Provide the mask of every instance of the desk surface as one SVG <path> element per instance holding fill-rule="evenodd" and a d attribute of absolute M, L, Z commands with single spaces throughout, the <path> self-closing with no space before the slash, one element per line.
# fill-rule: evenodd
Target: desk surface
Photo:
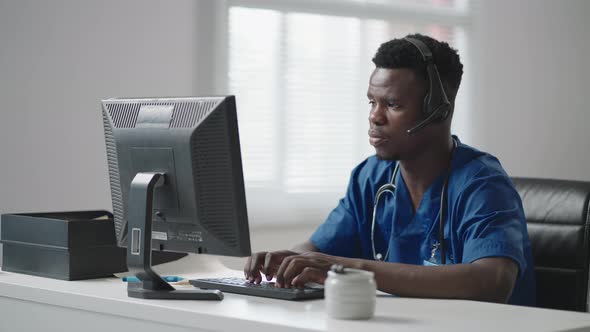
<path fill-rule="evenodd" d="M 375 317 L 367 321 L 350 321 L 330 319 L 326 316 L 324 299 L 301 302 L 292 302 L 225 293 L 225 299 L 219 302 L 166 300 L 146 300 L 130 298 L 126 296 L 126 284 L 115 278 L 110 278 L 80 281 L 64 281 L 4 272 L 0 272 L 0 298 L 3 302 L 2 317 L 9 311 L 13 315 L 26 314 L 27 308 L 42 306 L 76 311 L 79 318 L 89 313 L 96 314 L 92 318 L 96 323 L 111 316 L 156 324 L 158 328 L 171 326 L 180 331 L 198 329 L 206 331 L 252 331 L 257 329 L 279 331 L 432 331 L 521 331 L 590 330 L 590 314 L 469 301 L 398 298 L 390 296 L 378 296 Z M 161 274 L 174 270 L 174 274 L 188 277 L 240 276 L 242 272 L 226 269 L 215 257 L 192 255 L 178 262 L 167 264 L 156 268 Z M 0 327 L 8 328 L 8 323 L 2 323 L 4 316 L 0 321 Z M 62 321 L 66 328 L 68 323 Z"/>

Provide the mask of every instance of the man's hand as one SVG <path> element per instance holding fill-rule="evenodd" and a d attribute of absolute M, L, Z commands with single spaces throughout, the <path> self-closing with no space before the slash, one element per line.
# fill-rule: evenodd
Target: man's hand
<path fill-rule="evenodd" d="M 258 283 L 262 281 L 261 273 L 265 274 L 267 280 L 270 281 L 279 269 L 279 267 L 286 257 L 296 255 L 299 253 L 287 250 L 280 250 L 282 251 L 266 252 L 258 252 L 249 257 L 244 268 L 244 274 L 246 279 L 251 282 Z"/>
<path fill-rule="evenodd" d="M 347 258 L 332 256 L 317 252 L 308 252 L 300 255 L 286 257 L 282 262 L 276 273 L 276 285 L 279 287 L 284 287 L 288 288 L 292 286 L 299 287 L 303 287 L 308 282 L 314 282 L 323 284 L 327 276 L 327 272 L 333 264 L 341 264 L 346 266 Z"/>

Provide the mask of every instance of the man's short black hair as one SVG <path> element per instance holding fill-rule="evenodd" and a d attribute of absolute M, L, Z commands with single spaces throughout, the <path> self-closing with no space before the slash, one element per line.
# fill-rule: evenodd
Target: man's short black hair
<path fill-rule="evenodd" d="M 394 39 L 384 43 L 380 47 L 372 60 L 378 68 L 394 69 L 399 68 L 409 68 L 414 70 L 423 79 L 428 80 L 425 63 L 418 49 L 413 44 L 403 39 Z M 438 41 L 430 37 L 419 34 L 405 36 L 422 41 L 431 51 L 433 56 L 433 60 L 436 65 L 443 84 L 453 91 L 446 91 L 450 99 L 455 97 L 460 84 L 463 72 L 463 66 L 456 50 L 450 47 L 448 43 Z"/>

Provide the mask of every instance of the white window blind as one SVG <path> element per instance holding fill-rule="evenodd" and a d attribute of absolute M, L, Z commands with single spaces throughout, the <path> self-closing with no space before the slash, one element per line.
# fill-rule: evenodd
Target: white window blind
<path fill-rule="evenodd" d="M 276 138 L 280 133 L 276 131 L 280 120 L 279 108 L 282 92 L 278 82 L 277 72 L 282 66 L 281 44 L 282 40 L 281 26 L 282 15 L 275 11 L 268 10 L 232 8 L 230 16 L 229 60 L 228 83 L 230 92 L 236 95 L 239 109 L 239 123 L 245 178 L 249 184 L 266 183 L 278 176 L 278 169 L 279 159 L 277 154 L 280 147 Z"/>
<path fill-rule="evenodd" d="M 262 192 L 269 195 L 281 200 L 290 202 L 283 209 L 303 209 L 321 206 L 322 211 L 329 211 L 345 191 L 350 171 L 361 161 L 374 153 L 367 136 L 369 109 L 366 94 L 369 76 L 375 66 L 371 61 L 380 43 L 416 32 L 449 42 L 458 51 L 465 66 L 468 60 L 467 36 L 469 13 L 464 1 L 440 0 L 400 1 L 361 0 L 316 2 L 323 4 L 309 7 L 310 1 L 282 1 L 230 1 L 227 8 L 228 26 L 228 65 L 227 88 L 237 99 L 245 181 L 249 192 Z M 453 130 L 464 138 L 467 134 L 468 66 L 456 104 Z M 249 196 L 249 204 L 257 198 Z"/>

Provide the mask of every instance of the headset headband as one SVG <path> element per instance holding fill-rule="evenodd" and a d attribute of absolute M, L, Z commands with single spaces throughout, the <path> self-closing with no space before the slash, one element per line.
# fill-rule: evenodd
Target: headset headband
<path fill-rule="evenodd" d="M 418 50 L 422 56 L 423 60 L 427 63 L 431 63 L 433 62 L 433 58 L 432 53 L 428 47 L 421 41 L 417 39 L 409 37 L 407 37 L 403 39 L 414 45 Z"/>
<path fill-rule="evenodd" d="M 450 111 L 451 106 L 443 86 L 437 67 L 434 62 L 432 52 L 424 42 L 415 38 L 407 37 L 404 39 L 416 47 L 424 60 L 429 80 L 429 90 L 425 98 L 424 106 L 423 107 L 426 118 L 415 126 L 406 131 L 409 134 L 413 134 L 432 122 L 439 121 L 446 119 Z"/>

